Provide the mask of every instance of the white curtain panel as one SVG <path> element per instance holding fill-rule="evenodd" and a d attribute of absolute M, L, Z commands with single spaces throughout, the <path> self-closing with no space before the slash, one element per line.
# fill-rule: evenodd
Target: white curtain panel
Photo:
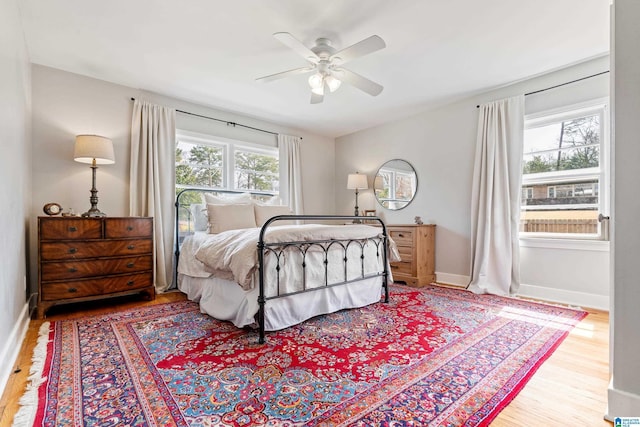
<path fill-rule="evenodd" d="M 471 214 L 471 281 L 468 288 L 475 293 L 487 293 L 501 295 L 513 295 L 517 293 L 520 282 L 518 231 L 519 227 L 524 121 L 524 95 L 480 105 L 479 112 L 477 142 L 472 193 Z"/>
<path fill-rule="evenodd" d="M 131 133 L 130 196 L 130 216 L 149 216 L 154 218 L 155 287 L 160 293 L 170 288 L 173 276 L 174 205 L 175 183 L 175 110 L 143 101 L 135 100 L 133 109 Z"/>
<path fill-rule="evenodd" d="M 279 134 L 277 137 L 278 141 L 280 164 L 280 183 L 282 184 L 280 190 L 280 196 L 284 204 L 287 204 L 292 210 L 294 214 L 302 215 L 304 213 L 302 193 L 301 160 L 300 146 L 301 144 L 301 137 Z"/>

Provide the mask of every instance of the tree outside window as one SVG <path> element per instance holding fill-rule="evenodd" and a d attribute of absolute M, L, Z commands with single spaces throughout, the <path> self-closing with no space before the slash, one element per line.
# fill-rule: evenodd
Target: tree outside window
<path fill-rule="evenodd" d="M 255 190 L 277 192 L 279 187 L 279 164 L 277 156 L 264 153 L 241 150 L 236 150 L 234 154 L 235 160 L 235 165 L 234 180 L 236 189 Z"/>

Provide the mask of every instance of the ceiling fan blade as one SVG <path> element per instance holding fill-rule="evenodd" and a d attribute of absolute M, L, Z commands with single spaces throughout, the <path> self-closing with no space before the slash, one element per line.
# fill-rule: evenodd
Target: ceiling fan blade
<path fill-rule="evenodd" d="M 322 95 L 317 94 L 313 92 L 311 92 L 311 98 L 310 102 L 311 104 L 315 104 L 322 103 L 323 101 L 324 96 Z"/>
<path fill-rule="evenodd" d="M 376 51 L 386 47 L 384 40 L 377 35 L 373 35 L 355 44 L 345 48 L 335 53 L 331 57 L 331 59 L 339 58 L 341 63 L 345 63 L 356 58 Z"/>
<path fill-rule="evenodd" d="M 313 63 L 317 63 L 320 59 L 313 51 L 308 48 L 301 42 L 294 37 L 288 32 L 277 32 L 272 35 L 282 43 L 296 52 L 308 61 Z"/>
<path fill-rule="evenodd" d="M 298 68 L 261 77 L 256 79 L 256 81 L 265 82 L 263 83 L 269 82 L 293 75 L 302 74 L 313 71 L 316 68 L 312 67 L 301 67 L 303 68 Z"/>
<path fill-rule="evenodd" d="M 353 86 L 373 96 L 376 96 L 382 92 L 383 86 L 380 85 L 356 73 L 346 69 L 342 68 L 337 68 L 333 70 L 333 71 L 336 78 Z"/>

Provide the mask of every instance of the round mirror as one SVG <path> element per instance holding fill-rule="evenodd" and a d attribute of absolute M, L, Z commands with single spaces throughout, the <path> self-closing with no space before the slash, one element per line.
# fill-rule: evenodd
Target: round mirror
<path fill-rule="evenodd" d="M 405 160 L 395 159 L 387 162 L 382 165 L 377 172 L 374 182 L 374 192 L 377 200 L 382 207 L 392 210 L 397 210 L 405 208 L 413 199 L 417 190 L 417 175 L 412 165 Z"/>

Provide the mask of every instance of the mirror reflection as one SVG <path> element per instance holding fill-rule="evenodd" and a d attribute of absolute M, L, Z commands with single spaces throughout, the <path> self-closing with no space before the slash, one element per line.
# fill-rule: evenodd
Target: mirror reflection
<path fill-rule="evenodd" d="M 411 203 L 417 190 L 417 175 L 412 165 L 405 160 L 395 159 L 387 162 L 382 165 L 377 172 L 374 182 L 374 191 L 376 198 L 382 207 L 392 210 L 397 210 L 402 209 Z"/>

